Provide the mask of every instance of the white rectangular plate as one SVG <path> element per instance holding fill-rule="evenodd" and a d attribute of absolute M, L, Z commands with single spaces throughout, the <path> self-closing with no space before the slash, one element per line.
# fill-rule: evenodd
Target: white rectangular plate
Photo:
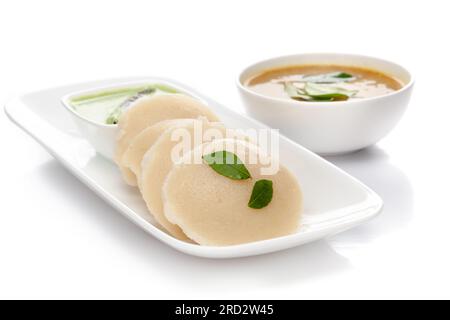
<path fill-rule="evenodd" d="M 380 212 L 383 204 L 379 196 L 363 184 L 322 158 L 282 136 L 280 140 L 280 156 L 282 163 L 292 170 L 300 182 L 304 196 L 304 209 L 301 226 L 297 233 L 284 237 L 240 245 L 221 247 L 213 247 L 194 245 L 177 240 L 160 229 L 146 209 L 145 205 L 137 189 L 129 187 L 123 182 L 120 173 L 114 164 L 97 154 L 90 144 L 78 132 L 69 115 L 60 102 L 61 97 L 72 92 L 89 89 L 95 87 L 112 85 L 122 82 L 145 80 L 153 81 L 163 80 L 180 87 L 205 100 L 227 126 L 237 128 L 267 128 L 266 126 L 252 119 L 234 112 L 211 99 L 183 85 L 171 80 L 157 78 L 127 78 L 66 86 L 24 95 L 10 102 L 4 109 L 10 119 L 39 142 L 44 147 L 72 173 L 124 215 L 147 232 L 172 247 L 187 254 L 211 258 L 231 258 L 262 254 L 294 247 L 344 231 L 372 218 Z"/>

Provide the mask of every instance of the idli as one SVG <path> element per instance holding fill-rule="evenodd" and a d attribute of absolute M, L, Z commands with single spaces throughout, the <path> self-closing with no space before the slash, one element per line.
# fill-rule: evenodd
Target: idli
<path fill-rule="evenodd" d="M 234 245 L 284 236 L 296 232 L 299 226 L 302 203 L 302 194 L 297 180 L 289 170 L 282 166 L 272 175 L 263 175 L 260 170 L 266 166 L 270 159 L 255 145 L 246 141 L 236 140 L 228 141 L 216 140 L 211 143 L 198 147 L 185 156 L 186 160 L 193 157 L 207 155 L 213 152 L 226 151 L 233 153 L 241 160 L 250 174 L 251 178 L 240 180 L 234 180 L 217 172 L 204 162 L 200 164 L 192 164 L 182 159 L 175 165 L 165 179 L 162 192 L 164 214 L 168 221 L 179 226 L 188 237 L 201 245 L 218 246 Z M 262 208 L 258 209 L 251 208 L 249 200 L 253 195 L 255 183 L 262 180 L 273 187 L 270 203 Z M 249 159 L 261 159 L 250 163 Z"/>
<path fill-rule="evenodd" d="M 140 190 L 148 208 L 158 222 L 171 234 L 179 239 L 186 240 L 186 236 L 178 226 L 169 222 L 164 215 L 161 193 L 162 186 L 167 174 L 171 169 L 174 163 L 188 153 L 194 148 L 205 142 L 222 138 L 225 134 L 226 129 L 221 123 L 204 120 L 193 120 L 188 124 L 173 125 L 164 131 L 146 153 L 141 163 Z"/>
<path fill-rule="evenodd" d="M 192 119 L 177 119 L 173 120 L 165 120 L 157 123 L 145 129 L 134 138 L 131 142 L 129 146 L 123 155 L 122 160 L 123 167 L 129 169 L 136 177 L 139 186 L 139 181 L 141 173 L 141 163 L 145 154 L 149 149 L 156 141 L 159 137 L 164 131 L 172 126 L 176 125 L 181 126 L 185 125 L 192 124 L 194 120 Z"/>
<path fill-rule="evenodd" d="M 135 137 L 146 128 L 163 120 L 189 118 L 195 118 L 203 116 L 212 121 L 218 121 L 218 117 L 206 106 L 199 101 L 189 96 L 181 94 L 164 94 L 160 95 L 145 96 L 140 98 L 135 102 L 123 113 L 118 122 L 119 132 L 117 139 L 115 154 L 115 160 L 121 171 L 126 182 L 134 187 L 137 183 L 136 177 L 131 170 L 123 165 L 122 158 L 131 141 Z"/>

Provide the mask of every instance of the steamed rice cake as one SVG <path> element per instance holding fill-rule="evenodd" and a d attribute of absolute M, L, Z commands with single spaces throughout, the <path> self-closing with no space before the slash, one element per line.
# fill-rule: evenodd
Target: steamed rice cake
<path fill-rule="evenodd" d="M 181 126 L 185 125 L 192 124 L 194 120 L 192 119 L 175 119 L 173 120 L 165 120 L 157 123 L 145 129 L 134 138 L 127 149 L 124 153 L 122 159 L 122 163 L 124 167 L 129 169 L 136 177 L 139 185 L 139 181 L 141 173 L 141 163 L 145 154 L 150 148 L 157 140 L 162 133 L 169 128 L 173 126 Z"/>
<path fill-rule="evenodd" d="M 123 155 L 133 138 L 135 137 L 146 128 L 161 121 L 172 119 L 195 118 L 203 116 L 212 121 L 217 121 L 218 117 L 206 106 L 199 101 L 186 95 L 180 94 L 161 94 L 163 95 L 145 96 L 134 102 L 120 118 L 118 123 L 119 131 L 116 145 L 115 160 L 121 171 L 126 182 L 133 186 L 137 185 L 137 179 L 133 172 L 127 167 L 123 165 Z"/>
<path fill-rule="evenodd" d="M 265 157 L 257 146 L 245 141 L 234 140 L 225 144 L 223 140 L 216 140 L 206 146 L 202 145 L 191 152 L 203 155 L 224 150 L 235 153 L 245 165 L 251 175 L 251 179 L 241 180 L 233 180 L 219 174 L 210 168 L 206 163 L 198 164 L 183 163 L 183 159 L 175 165 L 165 179 L 162 192 L 164 207 L 164 215 L 171 223 L 179 225 L 187 236 L 201 245 L 220 246 L 233 245 L 279 237 L 294 233 L 298 229 L 302 202 L 302 197 L 300 188 L 295 177 L 282 165 L 274 175 L 262 175 L 260 170 L 268 159 L 255 164 L 248 163 L 247 159 L 257 156 Z M 260 179 L 270 179 L 273 183 L 273 197 L 271 201 L 266 207 L 259 209 L 253 209 L 248 206 L 249 199 L 255 182 Z M 185 158 L 192 158 L 193 154 L 187 154 Z"/>
<path fill-rule="evenodd" d="M 179 239 L 185 240 L 186 236 L 178 226 L 169 222 L 164 215 L 161 193 L 162 186 L 167 174 L 171 169 L 176 159 L 172 159 L 177 150 L 185 154 L 179 154 L 179 158 L 181 158 L 195 147 L 195 142 L 199 145 L 208 141 L 199 136 L 200 141 L 196 141 L 195 133 L 198 133 L 199 127 L 204 133 L 208 130 L 217 132 L 217 137 L 223 136 L 226 129 L 221 123 L 215 122 L 209 122 L 206 120 L 192 120 L 192 123 L 183 123 L 172 126 L 165 130 L 146 153 L 141 163 L 140 190 L 148 208 L 158 222 L 171 234 Z M 179 135 L 187 140 L 181 145 L 180 140 L 174 139 L 174 135 Z M 214 135 L 210 135 L 208 139 L 214 140 Z M 183 146 L 178 150 L 177 146 Z"/>

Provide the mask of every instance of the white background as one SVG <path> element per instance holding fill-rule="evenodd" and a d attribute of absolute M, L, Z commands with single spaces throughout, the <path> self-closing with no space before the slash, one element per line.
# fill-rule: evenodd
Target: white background
<path fill-rule="evenodd" d="M 330 239 L 278 253 L 257 257 L 220 261 L 196 258 L 175 252 L 138 229 L 79 182 L 28 136 L 8 121 L 4 114 L 0 115 L 1 154 L 0 159 L 0 298 L 450 298 L 450 212 L 449 205 L 450 89 L 449 6 L 448 1 L 198 1 L 15 1 L 0 1 L 0 103 L 4 103 L 18 94 L 66 84 L 113 77 L 158 75 L 177 79 L 236 110 L 243 111 L 234 82 L 239 71 L 250 63 L 277 55 L 306 52 L 343 52 L 367 54 L 395 61 L 411 69 L 417 80 L 410 107 L 398 127 L 375 147 L 356 154 L 330 159 L 374 189 L 385 201 L 385 212 L 373 221 Z"/>

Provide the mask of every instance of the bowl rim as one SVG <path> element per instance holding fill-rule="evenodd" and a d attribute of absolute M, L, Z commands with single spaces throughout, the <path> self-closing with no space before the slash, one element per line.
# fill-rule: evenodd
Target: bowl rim
<path fill-rule="evenodd" d="M 415 78 L 411 70 L 395 62 L 381 58 L 367 55 L 347 53 L 325 52 L 306 52 L 303 53 L 277 56 L 258 61 L 247 66 L 239 73 L 236 80 L 236 84 L 239 90 L 253 96 L 273 102 L 283 103 L 285 105 L 289 104 L 294 107 L 302 106 L 303 107 L 316 107 L 314 108 L 333 107 L 340 104 L 353 105 L 364 102 L 382 100 L 402 93 L 411 89 L 415 82 Z M 243 83 L 242 78 L 245 73 L 250 69 L 256 66 L 270 63 L 277 60 L 290 59 L 298 57 L 303 57 L 305 56 L 331 56 L 352 57 L 387 63 L 399 68 L 409 76 L 409 81 L 398 90 L 379 96 L 343 101 L 330 101 L 326 102 L 322 101 L 299 101 L 282 98 L 273 97 L 256 92 L 252 90 Z"/>
<path fill-rule="evenodd" d="M 153 77 L 148 77 L 141 80 L 129 81 L 119 81 L 110 85 L 94 86 L 92 88 L 80 90 L 68 93 L 61 97 L 60 100 L 65 109 L 67 109 L 71 114 L 84 121 L 90 124 L 107 129 L 115 130 L 118 128 L 118 124 L 108 124 L 95 121 L 88 118 L 76 112 L 70 102 L 71 99 L 77 96 L 96 92 L 104 90 L 120 88 L 130 86 L 142 85 L 147 84 L 149 85 L 154 84 L 163 84 L 172 87 L 177 90 L 181 93 L 187 94 L 205 104 L 207 103 L 202 99 L 185 88 L 179 85 L 173 83 L 163 78 Z"/>

